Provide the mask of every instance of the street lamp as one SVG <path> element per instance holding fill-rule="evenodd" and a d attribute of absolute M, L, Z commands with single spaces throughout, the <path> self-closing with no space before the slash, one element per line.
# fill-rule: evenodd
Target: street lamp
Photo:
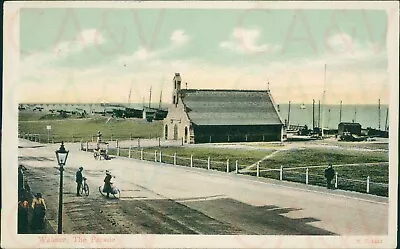
<path fill-rule="evenodd" d="M 55 150 L 57 161 L 59 166 L 60 176 L 59 195 L 59 199 L 58 218 L 58 234 L 62 234 L 62 207 L 63 199 L 62 201 L 63 195 L 63 176 L 64 166 L 65 166 L 69 151 L 66 150 L 62 141 L 61 144 L 60 148 L 56 151 Z"/>

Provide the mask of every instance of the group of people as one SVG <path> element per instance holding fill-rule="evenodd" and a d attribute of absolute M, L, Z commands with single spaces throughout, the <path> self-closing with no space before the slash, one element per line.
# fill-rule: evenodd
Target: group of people
<path fill-rule="evenodd" d="M 29 224 L 29 217 L 30 209 L 29 204 L 27 200 L 20 201 L 18 207 L 18 233 L 25 234 L 29 232 L 29 227 L 32 232 L 44 229 L 45 227 L 45 216 L 47 207 L 44 199 L 41 193 L 37 193 L 32 201 L 31 208 L 32 206 L 32 218 Z"/>
<path fill-rule="evenodd" d="M 106 196 L 109 197 L 109 195 L 112 191 L 111 181 L 112 177 L 111 172 L 107 170 L 106 171 L 106 175 L 104 179 L 104 183 L 103 192 L 104 192 L 108 195 Z M 82 173 L 83 169 L 83 167 L 80 167 L 76 173 L 76 181 L 77 185 L 76 194 L 77 196 L 81 196 L 80 191 L 82 187 L 83 181 L 84 178 Z"/>

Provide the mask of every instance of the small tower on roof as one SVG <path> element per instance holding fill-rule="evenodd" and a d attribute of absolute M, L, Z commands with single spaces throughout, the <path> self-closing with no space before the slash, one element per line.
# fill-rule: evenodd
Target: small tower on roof
<path fill-rule="evenodd" d="M 177 105 L 178 103 L 178 96 L 179 92 L 181 89 L 181 77 L 179 73 L 175 73 L 175 75 L 173 79 L 174 90 L 173 93 L 173 104 Z"/>

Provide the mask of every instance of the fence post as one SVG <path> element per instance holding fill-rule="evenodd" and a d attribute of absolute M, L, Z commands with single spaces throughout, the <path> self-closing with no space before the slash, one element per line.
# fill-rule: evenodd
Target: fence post
<path fill-rule="evenodd" d="M 116 138 L 116 147 L 119 148 L 118 138 L 117 140 Z"/>
<path fill-rule="evenodd" d="M 370 191 L 370 176 L 367 176 L 367 185 L 366 192 L 369 193 Z"/>
<path fill-rule="evenodd" d="M 157 150 L 155 150 L 154 157 L 154 161 L 157 162 Z"/>
<path fill-rule="evenodd" d="M 258 161 L 257 163 L 257 177 L 261 176 L 260 175 L 260 168 L 259 167 L 260 163 Z"/>
<path fill-rule="evenodd" d="M 283 167 L 281 164 L 280 171 L 280 180 L 283 180 Z"/>
<path fill-rule="evenodd" d="M 238 174 L 238 160 L 235 161 L 236 174 Z"/>
<path fill-rule="evenodd" d="M 88 150 L 88 140 L 86 143 L 86 153 Z"/>
<path fill-rule="evenodd" d="M 120 156 L 120 147 L 117 147 L 117 156 Z"/>
<path fill-rule="evenodd" d="M 181 142 L 181 146 L 185 145 L 184 144 L 184 138 L 182 136 Z"/>
<path fill-rule="evenodd" d="M 190 167 L 193 167 L 193 155 L 191 155 L 190 160 Z"/>
<path fill-rule="evenodd" d="M 160 147 L 161 146 L 160 141 L 160 136 L 158 139 L 158 146 Z"/>
<path fill-rule="evenodd" d="M 83 141 L 81 139 L 80 143 L 81 151 L 83 150 Z"/>
<path fill-rule="evenodd" d="M 306 168 L 306 185 L 308 185 L 309 181 L 309 170 L 310 169 Z"/>
<path fill-rule="evenodd" d="M 174 153 L 173 161 L 174 159 L 173 164 L 176 165 L 176 153 Z"/>
<path fill-rule="evenodd" d="M 140 160 L 143 160 L 143 149 L 141 149 L 140 154 Z"/>
<path fill-rule="evenodd" d="M 338 174 L 339 173 L 335 172 L 335 187 L 337 190 L 338 186 Z"/>
<path fill-rule="evenodd" d="M 209 155 L 207 162 L 207 169 L 210 170 L 210 157 Z"/>
<path fill-rule="evenodd" d="M 138 145 L 138 148 L 140 148 L 140 139 L 139 137 L 137 141 Z"/>
<path fill-rule="evenodd" d="M 161 164 L 162 160 L 162 151 L 160 149 L 159 156 L 159 161 Z"/>
<path fill-rule="evenodd" d="M 227 159 L 226 170 L 227 173 L 229 173 L 229 159 Z"/>
<path fill-rule="evenodd" d="M 131 144 L 128 149 L 128 158 L 131 158 Z"/>

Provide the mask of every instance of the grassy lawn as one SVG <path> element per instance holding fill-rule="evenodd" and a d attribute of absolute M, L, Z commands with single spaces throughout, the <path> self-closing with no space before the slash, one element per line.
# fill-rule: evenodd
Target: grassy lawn
<path fill-rule="evenodd" d="M 132 134 L 132 138 L 153 138 L 162 136 L 162 121 L 154 121 L 150 123 L 141 119 L 112 119 L 108 122 L 106 117 L 92 117 L 94 118 L 74 119 L 50 120 L 45 121 L 41 120 L 26 121 L 20 120 L 19 123 L 19 133 L 31 133 L 40 134 L 40 141 L 47 142 L 47 131 L 46 126 L 50 124 L 52 128 L 50 134 L 54 136 L 54 142 L 67 141 L 91 140 L 92 136 L 96 135 L 98 130 L 102 131 L 104 141 L 111 138 L 116 139 L 129 139 Z"/>
<path fill-rule="evenodd" d="M 362 151 L 341 149 L 323 148 L 307 148 L 303 149 L 294 149 L 282 151 L 276 154 L 272 157 L 260 163 L 260 169 L 271 169 L 278 168 L 282 165 L 285 167 L 301 167 L 315 165 L 327 165 L 328 163 L 337 164 L 367 163 L 374 162 L 387 162 L 389 156 L 387 152 L 381 151 Z"/>

